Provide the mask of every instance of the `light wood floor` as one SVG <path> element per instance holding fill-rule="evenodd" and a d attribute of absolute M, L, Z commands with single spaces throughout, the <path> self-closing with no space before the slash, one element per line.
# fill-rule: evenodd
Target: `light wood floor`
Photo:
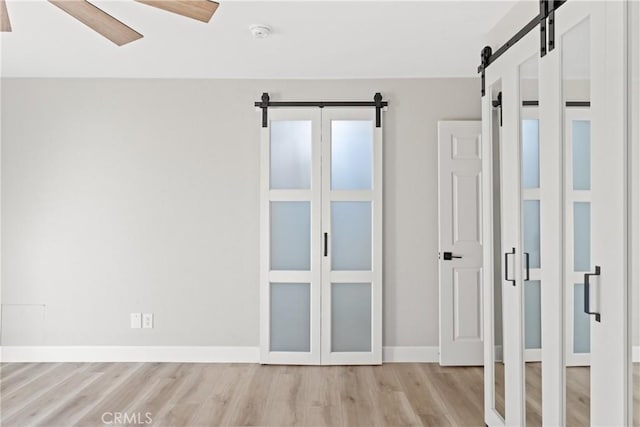
<path fill-rule="evenodd" d="M 386 425 L 483 426 L 483 368 L 443 368 L 435 364 L 389 364 L 373 367 L 306 367 L 215 364 L 106 364 L 6 364 L 1 367 L 2 426 L 41 425 L 45 426 L 102 425 L 101 418 L 106 411 L 133 414 L 150 412 L 154 425 L 181 426 L 220 425 L 249 426 L 322 425 L 375 426 Z"/>
<path fill-rule="evenodd" d="M 0 409 L 2 426 L 97 426 L 112 421 L 116 413 L 127 414 L 132 425 L 144 425 L 148 412 L 153 426 L 211 426 L 222 425 L 245 426 L 278 426 L 293 425 L 316 426 L 395 426 L 414 425 L 437 426 L 483 426 L 483 369 L 479 367 L 446 368 L 435 364 L 389 364 L 373 367 L 307 367 L 224 364 L 99 363 L 94 364 L 65 363 L 61 364 L 0 364 Z M 570 390 L 567 396 L 568 426 L 588 426 L 589 408 L 589 368 L 569 368 L 567 380 Z M 540 363 L 527 363 L 527 421 L 530 426 L 540 426 Z M 497 401 L 504 404 L 499 395 Z"/>
<path fill-rule="evenodd" d="M 569 367 L 566 372 L 567 388 L 566 399 L 567 427 L 580 427 L 589 425 L 590 407 L 590 373 L 588 367 Z M 527 427 L 542 427 L 542 364 L 538 362 L 526 362 L 525 379 L 526 403 L 526 413 Z M 496 396 L 495 401 L 498 412 L 504 416 L 504 372 L 502 363 L 496 363 L 495 367 L 496 383 L 495 381 Z"/>

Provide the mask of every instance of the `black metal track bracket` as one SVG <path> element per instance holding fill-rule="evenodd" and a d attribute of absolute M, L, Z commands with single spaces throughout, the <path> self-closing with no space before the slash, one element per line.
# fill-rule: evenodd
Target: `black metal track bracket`
<path fill-rule="evenodd" d="M 489 46 L 485 46 L 481 52 L 481 68 L 482 66 L 481 75 L 481 93 L 483 97 L 485 94 L 485 71 L 486 67 L 488 67 L 490 63 L 490 59 L 492 55 L 492 48 Z"/>
<path fill-rule="evenodd" d="M 548 15 L 549 5 L 547 0 L 540 0 L 540 12 L 539 17 L 541 17 L 540 22 L 540 57 L 544 57 L 547 52 L 547 33 L 546 18 Z"/>
<path fill-rule="evenodd" d="M 264 128 L 268 127 L 268 109 L 270 101 L 270 97 L 268 93 L 264 92 L 262 95 L 261 100 L 260 102 L 256 102 L 254 106 L 259 107 L 262 109 L 262 127 Z"/>
<path fill-rule="evenodd" d="M 523 38 L 532 30 L 539 25 L 540 27 L 540 56 L 543 57 L 555 48 L 555 11 L 568 0 L 539 0 L 540 8 L 539 14 L 532 19 L 520 30 L 504 44 L 493 53 L 490 46 L 485 46 L 481 52 L 481 63 L 478 67 L 477 72 L 481 74 L 481 91 L 483 97 L 486 93 L 485 70 L 503 54 Z"/>
<path fill-rule="evenodd" d="M 555 11 L 563 4 L 568 0 L 548 0 L 550 4 L 550 7 L 548 11 L 548 53 L 555 49 Z"/>
<path fill-rule="evenodd" d="M 548 51 L 550 52 L 554 50 L 555 46 L 555 10 L 553 10 L 549 13 L 548 18 Z"/>
<path fill-rule="evenodd" d="M 383 108 L 388 107 L 388 101 L 383 101 L 382 93 L 376 93 L 372 101 L 275 101 L 271 101 L 269 94 L 265 92 L 262 94 L 261 101 L 254 103 L 255 107 L 262 109 L 262 128 L 268 127 L 268 109 L 280 107 L 314 107 L 318 108 L 331 107 L 374 107 L 376 110 L 376 127 L 380 129 L 381 125 L 382 116 L 381 112 Z"/>

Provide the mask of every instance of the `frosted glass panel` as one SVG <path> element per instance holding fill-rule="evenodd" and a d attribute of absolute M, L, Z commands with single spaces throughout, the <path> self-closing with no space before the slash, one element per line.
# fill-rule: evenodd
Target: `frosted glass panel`
<path fill-rule="evenodd" d="M 372 223 L 371 202 L 331 202 L 331 238 L 332 270 L 370 271 L 372 263 Z"/>
<path fill-rule="evenodd" d="M 372 186 L 373 134 L 372 121 L 352 121 L 332 120 L 331 125 L 331 189 L 336 190 L 370 190 Z"/>
<path fill-rule="evenodd" d="M 271 202 L 270 209 L 270 228 L 271 240 L 270 244 L 271 270 L 310 270 L 310 233 L 311 227 L 310 202 Z"/>
<path fill-rule="evenodd" d="M 310 189 L 311 179 L 311 157 L 312 135 L 312 121 L 272 121 L 270 125 L 271 138 L 270 165 L 270 179 L 271 189 Z"/>
<path fill-rule="evenodd" d="M 574 287 L 573 321 L 574 325 L 573 338 L 573 353 L 590 353 L 590 321 L 589 316 L 584 311 L 584 284 L 575 284 Z"/>
<path fill-rule="evenodd" d="M 371 283 L 334 283 L 331 287 L 331 352 L 371 351 Z"/>
<path fill-rule="evenodd" d="M 586 202 L 574 202 L 574 271 L 578 272 L 589 271 L 591 267 L 590 256 L 590 203 Z"/>
<path fill-rule="evenodd" d="M 590 185 L 591 160 L 590 153 L 591 149 L 590 136 L 590 122 L 582 120 L 575 120 L 572 122 L 573 144 L 573 186 L 574 190 L 590 190 Z"/>
<path fill-rule="evenodd" d="M 540 260 L 540 201 L 536 200 L 528 200 L 523 202 L 524 236 L 524 251 L 530 254 L 530 268 L 540 268 L 541 265 Z"/>
<path fill-rule="evenodd" d="M 539 157 L 539 124 L 538 120 L 526 119 L 522 121 L 522 169 L 523 189 L 540 188 Z"/>
<path fill-rule="evenodd" d="M 270 283 L 270 351 L 310 352 L 310 283 Z"/>
<path fill-rule="evenodd" d="M 541 348 L 541 300 L 540 281 L 527 281 L 525 284 L 525 348 L 530 349 L 536 349 Z"/>

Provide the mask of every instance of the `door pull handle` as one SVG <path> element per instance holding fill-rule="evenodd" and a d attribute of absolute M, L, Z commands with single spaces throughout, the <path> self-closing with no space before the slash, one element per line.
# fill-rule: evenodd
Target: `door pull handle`
<path fill-rule="evenodd" d="M 327 257 L 328 255 L 328 234 L 326 231 L 324 234 L 324 257 Z"/>
<path fill-rule="evenodd" d="M 516 251 L 513 247 L 511 252 L 506 252 L 504 256 L 505 268 L 505 281 L 512 282 L 512 286 L 516 286 L 516 281 L 515 276 L 513 279 L 509 279 L 509 255 L 515 255 Z"/>
<path fill-rule="evenodd" d="M 601 322 L 601 314 L 597 312 L 590 312 L 590 285 L 589 278 L 592 276 L 600 276 L 601 272 L 601 268 L 599 266 L 595 266 L 595 273 L 584 273 L 584 312 L 589 315 L 594 315 L 597 322 Z"/>
<path fill-rule="evenodd" d="M 524 254 L 525 256 L 525 267 L 526 275 L 524 281 L 530 281 L 530 254 L 525 252 Z"/>

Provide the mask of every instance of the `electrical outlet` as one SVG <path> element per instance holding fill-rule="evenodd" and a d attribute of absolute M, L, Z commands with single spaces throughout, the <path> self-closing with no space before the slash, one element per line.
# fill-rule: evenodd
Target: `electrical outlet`
<path fill-rule="evenodd" d="M 142 324 L 143 328 L 153 328 L 153 313 L 144 313 L 142 316 Z"/>
<path fill-rule="evenodd" d="M 140 313 L 131 313 L 130 316 L 130 328 L 141 328 L 142 326 L 142 314 Z"/>

